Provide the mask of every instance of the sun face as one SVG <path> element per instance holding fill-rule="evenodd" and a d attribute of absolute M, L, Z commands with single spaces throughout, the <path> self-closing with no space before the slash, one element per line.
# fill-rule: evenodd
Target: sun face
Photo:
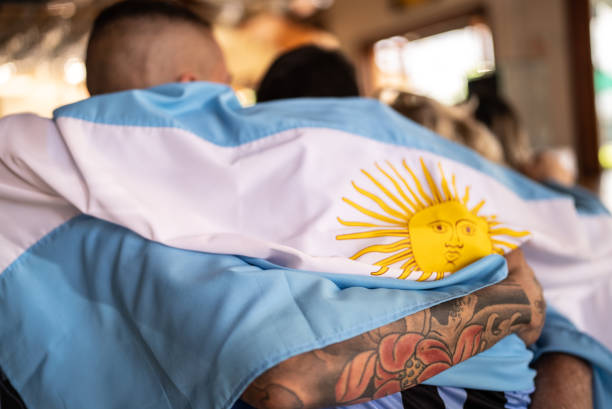
<path fill-rule="evenodd" d="M 423 210 L 414 215 L 409 222 L 408 229 L 412 242 L 412 250 L 415 262 L 419 259 L 418 268 L 427 272 L 451 272 L 466 266 L 476 260 L 492 253 L 492 244 L 488 233 L 489 227 L 486 220 L 469 212 L 463 204 L 453 201 L 433 205 Z"/>
<path fill-rule="evenodd" d="M 462 199 L 458 193 L 454 174 L 450 186 L 440 165 L 441 184 L 437 186 L 429 170 L 421 158 L 421 166 L 431 194 L 427 193 L 412 169 L 403 161 L 402 166 L 412 180 L 412 187 L 408 180 L 388 161 L 389 172 L 375 164 L 382 176 L 393 185 L 395 192 L 389 189 L 365 170 L 361 170 L 377 187 L 383 195 L 378 195 L 361 188 L 353 182 L 355 190 L 380 209 L 375 211 L 345 198 L 345 202 L 367 217 L 368 221 L 347 221 L 337 218 L 343 226 L 368 228 L 360 232 L 336 236 L 337 240 L 347 240 L 398 237 L 394 243 L 370 245 L 350 257 L 355 260 L 367 254 L 374 253 L 392 254 L 373 263 L 380 268 L 371 275 L 383 275 L 394 265 L 401 270 L 400 279 L 406 279 L 415 271 L 419 277 L 409 277 L 420 281 L 440 279 L 493 252 L 504 254 L 504 248 L 515 249 L 517 245 L 501 239 L 496 236 L 523 237 L 530 233 L 501 227 L 495 216 L 482 216 L 478 213 L 486 201 L 480 201 L 473 209 L 468 208 L 470 188 L 466 187 Z"/>

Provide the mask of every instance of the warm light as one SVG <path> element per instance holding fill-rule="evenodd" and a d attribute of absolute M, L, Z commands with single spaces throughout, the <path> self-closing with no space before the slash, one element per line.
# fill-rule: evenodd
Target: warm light
<path fill-rule="evenodd" d="M 378 41 L 374 46 L 375 63 L 380 71 L 386 74 L 403 74 L 403 64 L 401 52 L 405 44 L 408 42 L 406 38 L 399 36 L 394 37 Z"/>
<path fill-rule="evenodd" d="M 291 12 L 300 17 L 305 18 L 310 16 L 316 12 L 317 10 L 326 9 L 333 5 L 333 0 L 292 0 L 289 4 L 289 8 Z"/>
<path fill-rule="evenodd" d="M 84 81 L 86 77 L 86 70 L 85 65 L 83 61 L 77 58 L 71 58 L 66 61 L 64 68 L 64 76 L 66 81 L 70 84 L 76 85 Z"/>
<path fill-rule="evenodd" d="M 7 83 L 16 72 L 16 68 L 14 63 L 10 62 L 2 65 L 0 65 L 0 84 Z"/>
<path fill-rule="evenodd" d="M 74 2 L 67 0 L 57 0 L 51 2 L 47 4 L 47 9 L 50 15 L 57 16 L 66 19 L 71 18 L 76 12 L 76 6 Z"/>
<path fill-rule="evenodd" d="M 230 25 L 235 25 L 239 23 L 244 16 L 246 11 L 243 2 L 239 1 L 224 1 L 221 6 L 220 11 L 216 18 L 217 21 L 223 24 Z"/>
<path fill-rule="evenodd" d="M 430 97 L 448 104 L 454 104 L 467 98 L 467 80 L 493 71 L 495 67 L 492 35 L 488 27 L 482 24 L 475 24 L 461 29 L 453 30 L 422 38 L 392 37 L 378 41 L 374 46 L 374 60 L 377 70 L 376 87 L 397 87 Z"/>
<path fill-rule="evenodd" d="M 254 90 L 250 88 L 241 88 L 236 90 L 235 89 L 235 93 L 242 106 L 245 107 L 251 106 L 255 104 L 256 100 L 256 95 Z"/>
<path fill-rule="evenodd" d="M 601 146 L 598 154 L 600 163 L 603 168 L 612 168 L 612 144 L 606 144 L 602 146 Z"/>
<path fill-rule="evenodd" d="M 335 0 L 311 0 L 312 3 L 319 9 L 325 9 L 329 8 L 333 5 L 334 1 Z"/>

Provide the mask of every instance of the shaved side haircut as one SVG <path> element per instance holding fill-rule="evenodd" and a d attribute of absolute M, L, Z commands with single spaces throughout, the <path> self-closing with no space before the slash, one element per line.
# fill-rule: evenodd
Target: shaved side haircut
<path fill-rule="evenodd" d="M 147 18 L 160 17 L 172 20 L 178 20 L 202 26 L 210 30 L 211 24 L 190 10 L 175 3 L 167 1 L 156 0 L 129 0 L 116 3 L 103 10 L 95 20 L 92 30 L 92 37 L 108 26 L 119 20 L 126 18 Z"/>
<path fill-rule="evenodd" d="M 210 24 L 192 11 L 173 2 L 158 0 L 130 0 L 117 3 L 103 10 L 94 22 L 87 49 L 86 65 L 87 69 L 87 87 L 92 95 L 136 88 L 144 88 L 168 82 L 196 80 L 206 80 L 218 82 L 226 82 L 228 77 L 223 55 L 213 36 Z"/>

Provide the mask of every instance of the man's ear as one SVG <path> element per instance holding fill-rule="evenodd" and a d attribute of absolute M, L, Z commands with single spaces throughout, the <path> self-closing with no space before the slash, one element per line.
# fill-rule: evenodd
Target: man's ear
<path fill-rule="evenodd" d="M 194 74 L 190 72 L 188 72 L 180 74 L 177 81 L 182 83 L 198 81 L 198 79 Z"/>

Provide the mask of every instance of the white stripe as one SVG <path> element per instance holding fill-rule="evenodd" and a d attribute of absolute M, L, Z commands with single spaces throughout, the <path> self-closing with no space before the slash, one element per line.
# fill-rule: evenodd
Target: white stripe
<path fill-rule="evenodd" d="M 51 120 L 28 114 L 0 118 L 0 274 L 27 249 L 55 228 L 79 213 L 77 209 L 72 206 L 63 198 L 57 195 L 41 177 L 47 172 L 44 168 L 33 169 L 38 161 L 60 167 L 63 162 L 71 172 L 74 168 L 70 163 L 70 159 L 54 124 Z M 60 168 L 53 170 L 53 177 L 58 175 Z"/>
<path fill-rule="evenodd" d="M 334 130 L 322 129 L 300 129 L 287 131 L 235 148 L 219 147 L 179 129 L 124 127 L 91 123 L 71 118 L 60 118 L 58 122 L 83 178 L 86 193 L 74 189 L 74 185 L 55 180 L 51 183 L 83 211 L 128 227 L 147 237 L 180 247 L 225 253 L 237 253 L 269 259 L 289 266 L 328 271 L 369 273 L 373 267 L 362 262 L 351 262 L 344 259 L 369 244 L 367 240 L 336 241 L 335 236 L 349 231 L 337 222 L 336 217 L 343 216 L 349 219 L 356 211 L 341 201 L 342 197 L 356 197 L 350 182 L 357 179 L 366 188 L 372 188 L 359 169 L 374 169 L 374 163 L 389 160 L 397 165 L 406 157 L 415 171 L 420 172 L 418 161 L 423 156 L 438 180 L 437 163 L 442 160 L 449 179 L 451 173 L 456 173 L 461 191 L 468 180 L 472 181 L 472 206 L 482 199 L 488 200 L 482 213 L 495 213 L 503 222 L 518 227 L 525 226 L 542 232 L 544 236 L 562 237 L 559 247 L 566 249 L 565 236 L 559 233 L 571 229 L 577 237 L 580 232 L 578 220 L 569 220 L 561 227 L 551 214 L 574 214 L 571 201 L 563 199 L 527 204 L 532 211 L 525 212 L 526 203 L 500 183 L 466 166 L 426 152 L 400 148 Z M 88 203 L 83 196 L 92 198 Z"/>

